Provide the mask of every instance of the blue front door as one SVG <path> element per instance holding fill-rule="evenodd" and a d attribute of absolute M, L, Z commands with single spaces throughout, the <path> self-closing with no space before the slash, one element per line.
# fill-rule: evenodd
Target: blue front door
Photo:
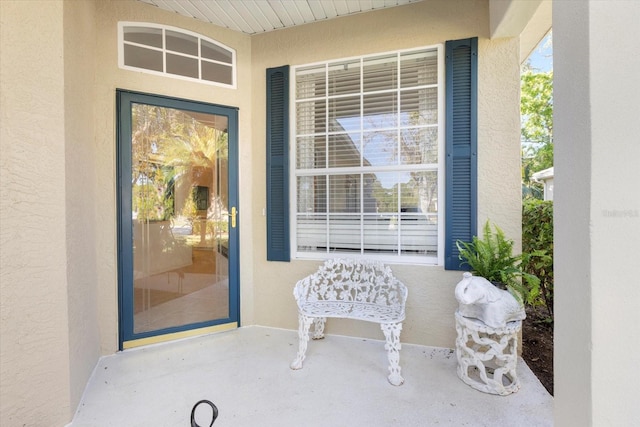
<path fill-rule="evenodd" d="M 185 100 L 119 90 L 117 94 L 118 120 L 119 300 L 120 349 L 209 331 L 237 327 L 239 320 L 238 204 L 237 177 L 237 109 Z"/>

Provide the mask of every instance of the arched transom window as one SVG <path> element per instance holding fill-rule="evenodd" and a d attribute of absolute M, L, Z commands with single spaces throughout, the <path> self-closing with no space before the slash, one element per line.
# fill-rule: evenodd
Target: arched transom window
<path fill-rule="evenodd" d="M 193 32 L 173 27 L 154 24 L 135 22 L 119 22 L 118 26 L 119 44 L 119 68 L 133 70 L 183 79 L 200 81 L 204 83 L 236 88 L 235 69 L 236 51 L 218 42 Z"/>

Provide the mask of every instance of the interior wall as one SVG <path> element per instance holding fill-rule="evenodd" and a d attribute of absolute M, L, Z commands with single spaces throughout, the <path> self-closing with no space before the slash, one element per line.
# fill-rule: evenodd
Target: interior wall
<path fill-rule="evenodd" d="M 252 236 L 251 223 L 248 218 L 252 210 L 251 192 L 247 190 L 247 183 L 252 180 L 251 124 L 251 41 L 249 36 L 199 21 L 181 16 L 138 1 L 128 0 L 102 0 L 96 3 L 96 66 L 94 111 L 95 115 L 96 155 L 99 160 L 96 165 L 96 202 L 98 217 L 97 245 L 100 261 L 97 267 L 99 314 L 102 354 L 109 354 L 117 351 L 118 335 L 116 194 L 116 88 L 200 101 L 239 108 L 239 146 L 240 192 L 239 221 L 241 228 L 240 238 L 241 264 L 240 278 L 241 284 L 241 315 L 243 323 L 251 322 L 253 302 L 251 292 L 252 272 Z M 237 66 L 237 89 L 232 89 L 118 68 L 117 25 L 119 21 L 145 22 L 173 26 L 201 34 L 236 50 Z"/>
<path fill-rule="evenodd" d="M 499 224 L 509 236 L 520 242 L 520 216 L 519 75 L 519 48 L 517 39 L 488 40 L 489 20 L 488 2 L 428 1 L 271 32 L 252 37 L 252 57 L 254 100 L 253 105 L 253 148 L 255 163 L 252 186 L 257 212 L 266 206 L 265 161 L 265 69 L 288 64 L 292 66 L 333 59 L 444 43 L 448 40 L 479 36 L 479 130 L 478 134 L 479 194 L 479 225 L 489 218 Z M 455 334 L 453 315 L 457 307 L 453 291 L 461 276 L 461 272 L 444 271 L 443 267 L 406 265 L 392 265 L 393 273 L 408 286 L 407 317 L 403 327 L 402 341 L 450 348 L 454 346 Z M 266 262 L 266 218 L 261 215 L 253 215 L 254 238 L 255 320 L 256 324 L 291 329 L 297 329 L 297 310 L 291 291 L 296 281 L 315 271 L 319 261 Z M 365 322 L 340 321 L 328 324 L 328 333 L 378 338 L 382 336 L 378 325 Z"/>
<path fill-rule="evenodd" d="M 2 55 L 0 66 L 0 117 L 1 129 L 0 148 L 0 243 L 0 303 L 2 336 L 0 340 L 0 424 L 4 426 L 27 425 L 62 425 L 68 422 L 72 410 L 70 402 L 69 316 L 68 309 L 66 193 L 65 110 L 65 76 L 64 74 L 63 1 L 1 1 L 0 6 L 0 48 Z"/>
<path fill-rule="evenodd" d="M 640 57 L 629 53 L 637 50 L 636 43 L 640 18 L 640 4 L 626 1 L 594 2 L 553 2 L 554 35 L 555 213 L 555 323 L 554 372 L 556 377 L 554 423 L 559 426 L 636 425 L 640 423 L 637 407 L 637 385 L 640 380 L 637 367 L 640 362 L 640 326 L 637 316 L 640 305 L 640 289 L 635 268 L 639 254 L 637 243 L 640 238 L 640 170 L 637 166 L 640 150 L 638 142 L 640 109 L 637 101 L 640 95 L 637 79 Z"/>

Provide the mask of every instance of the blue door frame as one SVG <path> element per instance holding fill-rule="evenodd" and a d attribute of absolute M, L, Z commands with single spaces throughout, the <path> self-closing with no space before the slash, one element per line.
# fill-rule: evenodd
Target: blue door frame
<path fill-rule="evenodd" d="M 132 189 L 131 177 L 132 173 L 132 104 L 141 104 L 227 117 L 228 123 L 228 205 L 239 210 L 238 189 L 238 112 L 237 108 L 117 89 L 116 94 L 117 120 L 117 162 L 118 256 L 119 349 L 127 348 L 127 343 L 164 336 L 203 329 L 219 326 L 226 329 L 240 325 L 239 281 L 239 220 L 235 221 L 237 227 L 231 227 L 231 219 L 229 219 L 229 238 L 228 249 L 229 271 L 229 317 L 220 319 L 139 333 L 134 332 L 133 248 Z"/>

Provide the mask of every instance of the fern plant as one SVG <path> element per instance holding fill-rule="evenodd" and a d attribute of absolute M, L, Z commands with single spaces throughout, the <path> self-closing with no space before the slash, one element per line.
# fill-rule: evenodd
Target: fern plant
<path fill-rule="evenodd" d="M 490 222 L 486 221 L 481 238 L 474 236 L 471 242 L 456 241 L 459 251 L 459 259 L 463 261 L 475 275 L 483 277 L 497 286 L 504 285 L 521 303 L 533 301 L 539 294 L 540 280 L 534 275 L 523 271 L 522 266 L 526 264 L 530 254 L 514 255 L 513 250 L 514 243 L 512 239 L 507 239 L 503 231 L 498 226 L 494 225 L 492 230 Z"/>

